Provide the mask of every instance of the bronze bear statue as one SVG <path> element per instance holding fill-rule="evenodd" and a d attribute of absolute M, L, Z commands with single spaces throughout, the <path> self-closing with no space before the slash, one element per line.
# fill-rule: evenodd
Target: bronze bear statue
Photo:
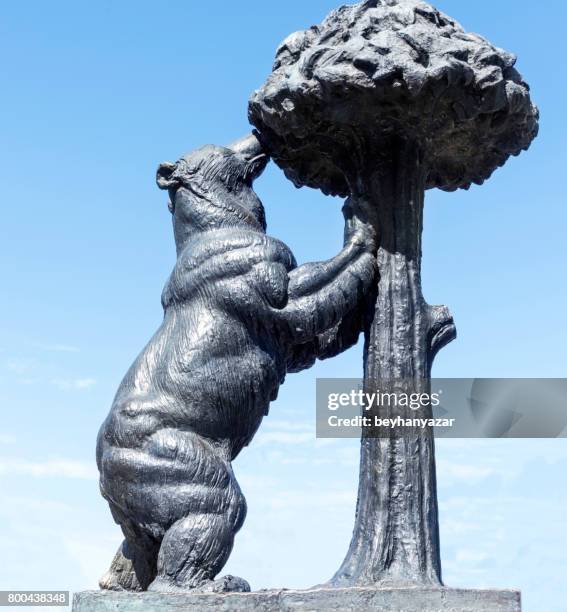
<path fill-rule="evenodd" d="M 230 464 L 253 437 L 287 373 L 310 367 L 317 358 L 331 357 L 355 343 L 362 328 L 364 298 L 375 277 L 374 235 L 363 210 L 354 211 L 346 204 L 345 246 L 337 256 L 325 262 L 297 266 L 289 247 L 267 235 L 263 205 L 251 186 L 270 160 L 254 134 L 229 147 L 205 146 L 174 163 L 161 164 L 157 177 L 158 186 L 169 191 L 178 261 L 162 293 L 163 323 L 124 376 L 98 437 L 97 454 L 101 491 L 125 537 L 109 570 L 100 581 L 101 588 L 120 590 L 250 590 L 245 580 L 231 577 L 215 580 L 231 552 L 235 535 L 244 521 L 247 506 Z"/>

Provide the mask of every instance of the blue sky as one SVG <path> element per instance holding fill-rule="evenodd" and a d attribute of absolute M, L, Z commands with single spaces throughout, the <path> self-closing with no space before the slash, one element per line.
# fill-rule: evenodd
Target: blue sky
<path fill-rule="evenodd" d="M 82 589 L 96 586 L 121 538 L 98 491 L 94 461 L 95 438 L 122 375 L 161 320 L 160 291 L 175 259 L 166 195 L 154 186 L 155 167 L 207 142 L 227 144 L 247 131 L 246 98 L 269 74 L 275 47 L 289 33 L 318 22 L 336 5 L 333 0 L 220 2 L 37 2 L 4 3 L 0 9 L 0 138 L 0 168 L 2 301 L 0 305 L 0 479 L 4 497 L 0 509 L 0 550 L 4 559 L 0 588 Z M 529 152 L 513 159 L 488 182 L 465 193 L 427 193 L 424 242 L 424 293 L 429 302 L 450 305 L 460 337 L 439 355 L 433 373 L 440 377 L 565 377 L 566 223 L 565 159 L 567 90 L 562 45 L 567 8 L 561 0 L 546 0 L 544 9 L 534 2 L 438 0 L 438 7 L 496 44 L 518 54 L 519 65 L 541 110 L 541 133 Z M 255 587 L 306 587 L 328 578 L 342 561 L 352 529 L 357 482 L 357 440 L 314 441 L 315 377 L 359 375 L 362 351 L 358 346 L 341 357 L 288 379 L 255 440 L 234 465 L 248 500 L 249 514 L 225 571 L 244 576 Z M 527 611 L 565 610 L 567 444 L 563 441 L 451 441 L 438 443 L 442 551 L 445 580 L 451 586 L 521 587 Z M 290 244 L 299 262 L 327 258 L 341 248 L 341 202 L 310 190 L 295 190 L 273 166 L 256 185 L 266 207 L 269 232 Z"/>

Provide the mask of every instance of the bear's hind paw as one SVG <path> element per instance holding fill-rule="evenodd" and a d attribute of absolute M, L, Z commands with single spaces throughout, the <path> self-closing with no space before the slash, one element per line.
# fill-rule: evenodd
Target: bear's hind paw
<path fill-rule="evenodd" d="M 182 584 L 178 584 L 170 580 L 157 577 L 148 588 L 149 591 L 164 592 L 183 592 L 208 593 L 250 592 L 250 585 L 246 580 L 232 575 L 227 575 L 215 580 L 206 580 L 195 586 L 186 586 Z"/>
<path fill-rule="evenodd" d="M 245 579 L 231 575 L 227 575 L 220 578 L 205 582 L 194 590 L 197 592 L 201 592 L 205 593 L 209 592 L 216 593 L 241 592 L 250 592 L 251 589 L 249 584 Z"/>

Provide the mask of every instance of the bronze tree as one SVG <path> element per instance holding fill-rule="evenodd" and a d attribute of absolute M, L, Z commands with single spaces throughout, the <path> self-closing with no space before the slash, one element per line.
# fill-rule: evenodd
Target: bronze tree
<path fill-rule="evenodd" d="M 538 130 L 538 110 L 531 104 L 528 87 L 514 67 L 515 57 L 475 34 L 468 33 L 453 20 L 420 0 L 370 0 L 334 11 L 319 25 L 289 36 L 278 48 L 272 74 L 249 101 L 249 116 L 270 154 L 296 186 L 310 186 L 332 195 L 348 196 L 351 204 L 364 202 L 379 237 L 378 266 L 380 276 L 373 301 L 368 306 L 363 370 L 367 386 L 376 380 L 405 379 L 427 390 L 434 355 L 457 334 L 447 307 L 427 305 L 422 295 L 420 275 L 424 190 L 436 187 L 448 191 L 483 183 L 499 165 L 528 147 Z M 433 433 L 423 429 L 409 435 L 378 438 L 363 435 L 358 503 L 353 537 L 347 556 L 331 583 L 336 586 L 375 584 L 437 584 L 441 582 Z"/>

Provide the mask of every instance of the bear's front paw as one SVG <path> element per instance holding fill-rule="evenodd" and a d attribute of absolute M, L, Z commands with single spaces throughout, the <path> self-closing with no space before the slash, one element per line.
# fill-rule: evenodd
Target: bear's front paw
<path fill-rule="evenodd" d="M 367 253 L 375 254 L 377 247 L 376 238 L 376 234 L 373 228 L 369 224 L 368 225 L 356 227 L 354 231 L 350 236 L 348 240 L 353 246 L 362 247 Z"/>

